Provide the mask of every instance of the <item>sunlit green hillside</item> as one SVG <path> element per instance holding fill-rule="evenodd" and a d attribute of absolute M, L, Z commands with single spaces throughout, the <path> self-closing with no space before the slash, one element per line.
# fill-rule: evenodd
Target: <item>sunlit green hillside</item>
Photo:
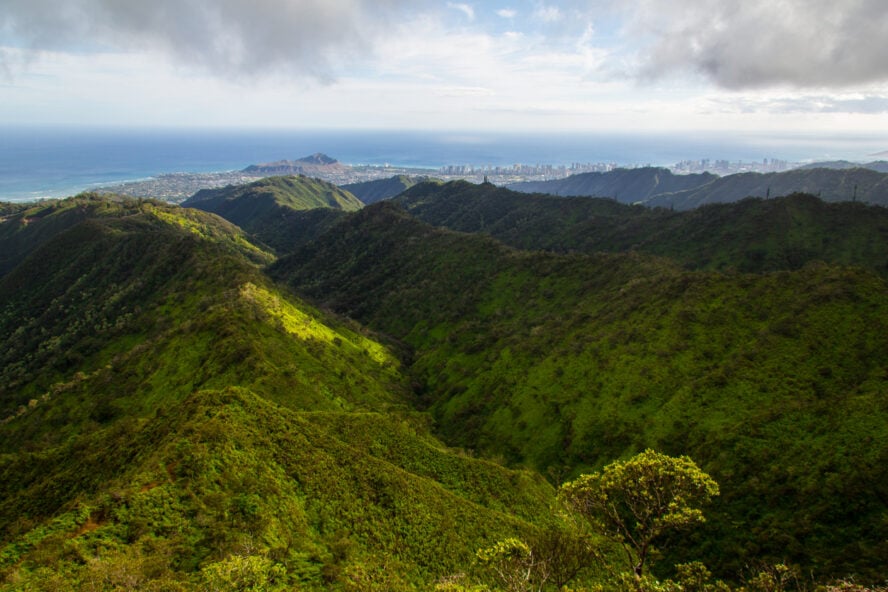
<path fill-rule="evenodd" d="M 338 214 L 344 211 L 355 211 L 363 206 L 362 202 L 349 192 L 327 182 L 301 175 L 270 177 L 245 185 L 201 190 L 183 203 L 183 207 L 192 207 L 217 214 L 242 228 L 257 240 L 280 252 L 288 251 L 311 240 L 338 218 Z"/>
<path fill-rule="evenodd" d="M 389 348 L 357 325 L 317 311 L 266 279 L 258 264 L 271 258 L 244 239 L 240 231 L 213 215 L 152 202 L 110 201 L 84 196 L 45 206 L 56 210 L 83 207 L 103 212 L 39 235 L 30 254 L 0 281 L 0 372 L 0 590 L 201 589 L 262 579 L 268 589 L 343 589 L 367 579 L 388 590 L 420 588 L 471 563 L 474 549 L 551 519 L 552 488 L 540 477 L 454 454 L 428 433 L 428 423 L 408 406 L 407 381 Z M 31 226 L 52 217 L 32 215 Z"/>
<path fill-rule="evenodd" d="M 356 214 L 321 240 L 274 265 L 273 274 L 319 302 L 403 340 L 413 348 L 411 373 L 417 386 L 417 403 L 431 412 L 447 441 L 538 469 L 557 481 L 647 447 L 693 456 L 718 480 L 725 492 L 704 535 L 697 539 L 698 552 L 725 574 L 736 574 L 754 560 L 791 561 L 822 576 L 855 573 L 877 578 L 888 538 L 884 507 L 888 441 L 886 400 L 888 336 L 888 285 L 871 271 L 813 263 L 799 270 L 759 274 L 689 272 L 667 260 L 639 254 L 564 255 L 514 251 L 487 238 L 432 229 L 391 204 L 376 204 Z"/>

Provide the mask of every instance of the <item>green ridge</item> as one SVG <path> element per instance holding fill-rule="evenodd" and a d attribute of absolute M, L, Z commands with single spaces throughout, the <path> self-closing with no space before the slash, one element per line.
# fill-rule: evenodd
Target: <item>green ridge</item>
<path fill-rule="evenodd" d="M 799 194 L 767 200 L 752 198 L 735 203 L 711 205 L 684 212 L 625 205 L 609 200 L 593 198 L 566 199 L 544 195 L 528 195 L 488 185 L 455 182 L 446 184 L 419 184 L 395 200 L 413 215 L 430 224 L 464 232 L 479 232 L 488 234 L 514 247 L 534 250 L 579 251 L 588 253 L 637 251 L 671 258 L 689 268 L 728 271 L 756 272 L 798 269 L 816 260 L 870 268 L 883 275 L 888 274 L 888 208 L 851 202 L 827 203 L 809 195 Z"/>
<path fill-rule="evenodd" d="M 108 214 L 39 235 L 26 259 L 0 280 L 0 353 L 0 589 L 207 589 L 236 567 L 268 580 L 268 589 L 338 590 L 369 577 L 384 589 L 425 589 L 438 578 L 469 566 L 475 549 L 550 520 L 551 487 L 535 474 L 510 470 L 451 452 L 429 434 L 426 418 L 410 409 L 400 362 L 376 338 L 353 323 L 319 312 L 270 282 L 257 266 L 271 258 L 244 240 L 241 232 L 213 215 L 152 202 L 108 202 Z"/>
<path fill-rule="evenodd" d="M 821 577 L 850 575 L 878 579 L 888 534 L 884 511 L 888 413 L 884 397 L 888 343 L 888 289 L 884 279 L 864 270 L 812 264 L 800 270 L 757 275 L 687 272 L 665 260 L 637 254 L 562 255 L 514 251 L 487 238 L 436 230 L 417 221 L 392 204 L 380 203 L 354 215 L 324 239 L 274 264 L 272 272 L 315 300 L 404 341 L 413 348 L 411 373 L 419 391 L 419 404 L 429 409 L 447 442 L 537 468 L 557 481 L 649 447 L 694 458 L 723 488 L 708 529 L 694 539 L 703 560 L 733 578 L 752 560 L 791 561 Z"/>
<path fill-rule="evenodd" d="M 341 212 L 358 210 L 364 205 L 351 193 L 324 181 L 300 175 L 294 176 L 271 177 L 246 185 L 202 190 L 181 204 L 183 207 L 199 209 L 217 214 L 251 234 L 254 238 L 280 252 L 285 252 L 309 241 L 337 220 Z"/>
<path fill-rule="evenodd" d="M 382 200 L 391 198 L 399 194 L 420 182 L 424 181 L 425 178 L 410 177 L 405 175 L 398 175 L 387 179 L 382 179 L 342 185 L 341 188 L 353 194 L 363 203 L 368 205 Z"/>

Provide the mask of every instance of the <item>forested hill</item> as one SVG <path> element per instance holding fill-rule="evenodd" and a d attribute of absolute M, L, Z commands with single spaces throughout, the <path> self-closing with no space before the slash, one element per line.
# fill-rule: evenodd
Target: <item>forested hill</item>
<path fill-rule="evenodd" d="M 749 197 L 777 197 L 799 192 L 813 194 L 828 202 L 855 201 L 888 206 L 888 174 L 865 168 L 855 168 L 842 170 L 825 168 L 798 169 L 777 173 L 742 173 L 720 177 L 711 174 L 677 176 L 664 169 L 639 168 L 635 169 L 620 169 L 605 173 L 586 173 L 559 180 L 511 184 L 510 189 L 531 193 L 548 193 L 553 195 L 608 197 L 627 204 L 640 203 L 650 206 L 682 210 L 688 210 L 705 204 L 734 202 Z"/>
<path fill-rule="evenodd" d="M 354 183 L 340 186 L 341 188 L 353 194 L 365 204 L 369 204 L 396 196 L 405 190 L 426 179 L 402 175 L 398 175 L 387 179 L 383 179 Z"/>
<path fill-rule="evenodd" d="M 676 208 L 686 210 L 706 204 L 731 202 L 748 197 L 773 197 L 799 192 L 814 194 L 824 201 L 833 202 L 856 201 L 888 207 L 888 174 L 864 168 L 840 170 L 820 168 L 816 169 L 797 169 L 779 173 L 743 173 L 722 177 L 704 186 L 675 193 L 671 195 L 661 194 L 645 201 L 646 205 Z"/>
<path fill-rule="evenodd" d="M 746 199 L 735 203 L 711 205 L 684 212 L 625 205 L 603 198 L 565 198 L 520 193 L 488 184 L 476 185 L 465 182 L 423 183 L 408 190 L 395 200 L 414 216 L 430 224 L 464 232 L 484 233 L 519 249 L 594 252 L 621 252 L 634 251 L 667 257 L 690 269 L 729 270 L 756 272 L 799 269 L 813 260 L 866 267 L 888 277 L 888 208 L 849 202 L 827 203 L 812 196 L 801 194 L 769 199 Z"/>
<path fill-rule="evenodd" d="M 723 574 L 736 574 L 753 561 L 787 561 L 822 576 L 854 573 L 879 578 L 888 539 L 888 524 L 884 520 L 888 459 L 885 353 L 888 349 L 888 288 L 884 279 L 864 270 L 817 264 L 798 270 L 756 275 L 687 272 L 667 261 L 636 253 L 588 255 L 514 251 L 489 239 L 426 226 L 392 203 L 381 202 L 354 214 L 317 242 L 275 263 L 271 272 L 307 296 L 401 340 L 414 349 L 411 376 L 418 389 L 418 403 L 430 411 L 448 442 L 537 468 L 558 481 L 646 447 L 691 455 L 721 484 L 723 493 L 697 546 L 698 556 Z"/>
<path fill-rule="evenodd" d="M 888 161 L 881 160 L 864 163 L 851 162 L 846 160 L 839 160 L 837 161 L 825 161 L 812 163 L 798 168 L 805 169 L 823 168 L 842 169 L 865 168 L 888 174 Z"/>
<path fill-rule="evenodd" d="M 216 214 L 152 201 L 90 195 L 20 206 L 0 206 L 0 498 L 0 591 L 245 590 L 494 592 L 522 589 L 530 578 L 543 592 L 566 591 L 555 579 L 543 585 L 536 574 L 504 584 L 496 570 L 522 575 L 541 568 L 571 572 L 573 590 L 678 589 L 728 590 L 704 583 L 705 565 L 740 590 L 774 592 L 772 575 L 801 574 L 804 587 L 846 579 L 829 592 L 864 592 L 848 583 L 882 584 L 888 547 L 888 283 L 884 275 L 885 223 L 882 208 L 857 203 L 829 204 L 807 195 L 700 207 L 688 213 L 623 205 L 613 200 L 524 195 L 489 185 L 431 183 L 354 211 L 286 203 L 277 180 L 261 196 L 232 195 L 226 215 L 241 220 L 242 229 Z M 655 568 L 636 581 L 621 546 L 566 519 L 553 487 L 650 448 L 674 457 L 687 454 L 718 483 L 721 493 L 704 511 L 707 522 L 694 530 L 656 538 Z M 298 178 L 284 181 L 293 191 L 333 189 Z"/>
<path fill-rule="evenodd" d="M 589 196 L 610 198 L 620 202 L 629 204 L 648 201 L 657 196 L 702 187 L 715 180 L 719 177 L 711 173 L 676 175 L 667 169 L 656 167 L 642 167 L 631 169 L 620 168 L 607 172 L 597 172 L 576 174 L 563 179 L 548 181 L 532 181 L 510 184 L 507 188 L 526 193 L 543 193 L 562 196 Z"/>
<path fill-rule="evenodd" d="M 185 207 L 192 207 L 217 214 L 242 228 L 259 241 L 279 252 L 286 252 L 312 239 L 338 219 L 337 212 L 358 210 L 363 206 L 362 202 L 349 192 L 322 180 L 299 175 L 271 177 L 246 185 L 202 190 L 181 204 Z"/>
<path fill-rule="evenodd" d="M 552 489 L 541 477 L 450 452 L 428 432 L 427 422 L 409 407 L 409 383 L 397 358 L 381 342 L 355 324 L 320 312 L 271 282 L 260 269 L 272 257 L 247 241 L 242 231 L 214 215 L 159 203 L 82 196 L 27 208 L 0 223 L 20 229 L 24 257 L 0 282 L 0 590 L 206 590 L 211 589 L 350 590 L 369 581 L 384 590 L 428 589 L 436 580 L 471 565 L 475 550 L 508 536 L 525 536 L 551 518 Z M 64 213 L 79 212 L 80 223 L 56 223 Z"/>

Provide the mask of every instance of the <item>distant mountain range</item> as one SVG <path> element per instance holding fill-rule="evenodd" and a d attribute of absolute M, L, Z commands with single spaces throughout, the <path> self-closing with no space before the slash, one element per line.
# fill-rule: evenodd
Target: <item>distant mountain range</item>
<path fill-rule="evenodd" d="M 544 193 L 563 196 L 583 196 L 606 197 L 628 204 L 636 204 L 682 210 L 692 209 L 704 204 L 733 202 L 749 197 L 775 197 L 799 192 L 813 194 L 828 202 L 857 201 L 880 205 L 888 205 L 888 174 L 867 168 L 806 168 L 777 173 L 742 173 L 720 177 L 708 173 L 680 176 L 662 168 L 643 167 L 635 169 L 619 169 L 603 173 L 585 173 L 558 180 L 509 184 L 510 189 L 530 193 Z"/>
<path fill-rule="evenodd" d="M 864 168 L 873 170 L 884 173 L 888 173 L 888 161 L 882 160 L 865 163 L 858 163 L 845 160 L 837 160 L 835 161 L 830 161 L 818 162 L 803 166 L 798 168 L 804 169 L 821 168 L 843 169 Z"/>

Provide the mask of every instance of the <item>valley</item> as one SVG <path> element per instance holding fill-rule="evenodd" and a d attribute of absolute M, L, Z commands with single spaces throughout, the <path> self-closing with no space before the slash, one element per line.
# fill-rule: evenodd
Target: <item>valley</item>
<path fill-rule="evenodd" d="M 883 582 L 888 545 L 888 399 L 888 215 L 883 207 L 856 202 L 829 203 L 806 194 L 707 205 L 683 211 L 622 204 L 610 199 L 520 193 L 486 183 L 393 180 L 384 187 L 354 187 L 367 201 L 335 185 L 305 176 L 288 176 L 200 192 L 179 205 L 98 193 L 4 208 L 0 237 L 0 590 L 505 590 L 477 558 L 506 540 L 530 541 L 540 554 L 546 541 L 584 541 L 588 565 L 568 580 L 569 589 L 621 589 L 617 547 L 566 518 L 555 497 L 561 485 L 648 449 L 693 459 L 721 489 L 692 532 L 662 536 L 647 577 L 678 583 L 685 565 L 700 560 L 723 585 L 765 591 L 760 576 L 780 566 L 798 575 L 790 590 L 849 581 L 876 587 Z"/>

